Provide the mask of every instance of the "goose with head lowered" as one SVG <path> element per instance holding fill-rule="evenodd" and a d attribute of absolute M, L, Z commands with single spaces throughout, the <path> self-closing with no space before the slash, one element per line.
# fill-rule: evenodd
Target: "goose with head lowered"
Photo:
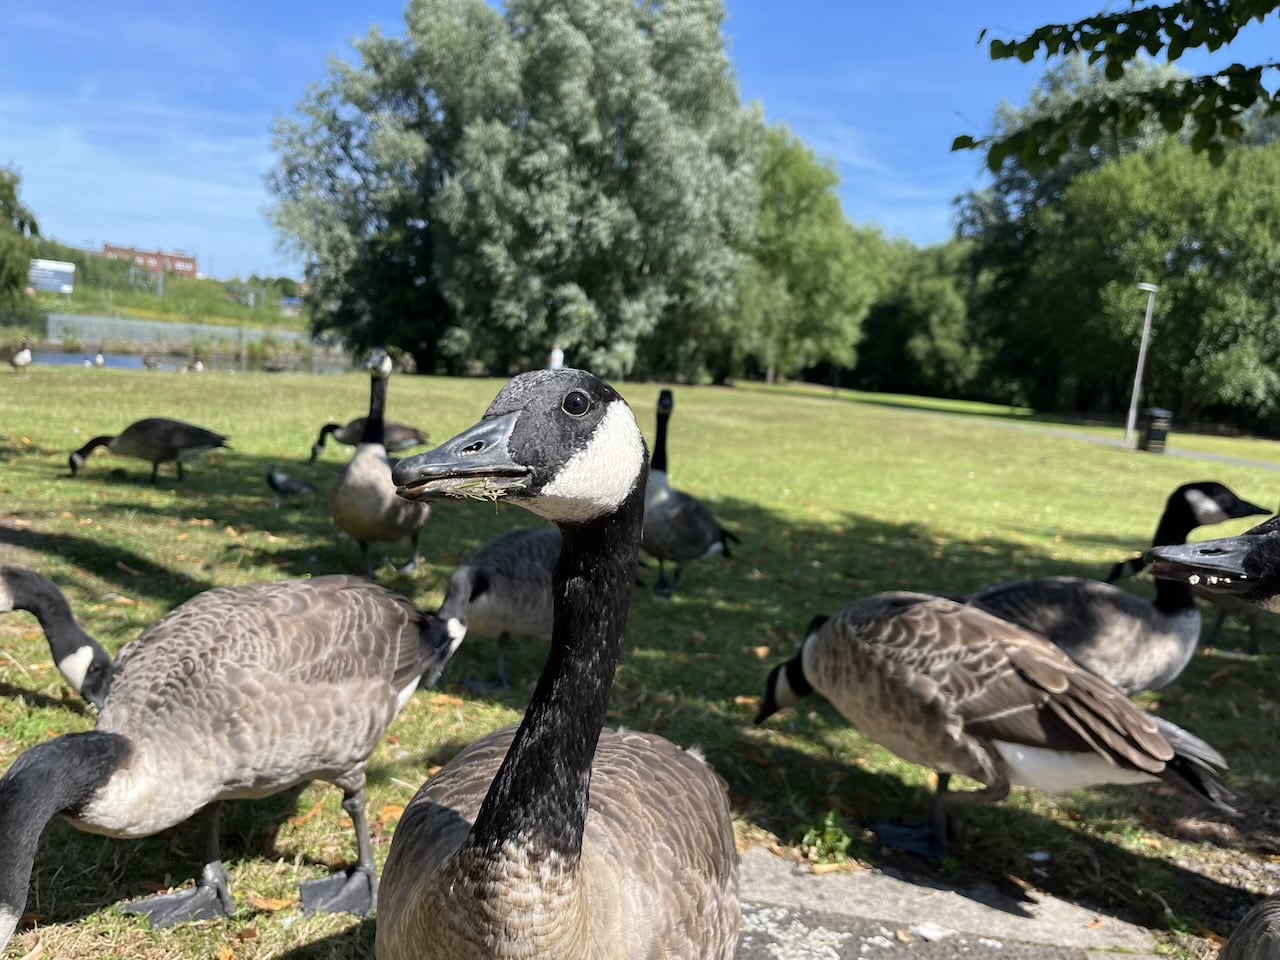
<path fill-rule="evenodd" d="M 507 532 L 481 547 L 452 573 L 443 603 L 437 613 L 456 646 L 470 633 L 496 637 L 498 649 L 497 675 L 494 683 L 468 682 L 469 686 L 482 692 L 509 687 L 505 661 L 505 650 L 510 634 L 551 637 L 553 622 L 552 577 L 560 551 L 560 534 L 557 528 L 522 528 Z"/>
<path fill-rule="evenodd" d="M 833 617 L 814 618 L 799 653 L 769 673 L 756 724 L 816 690 L 863 734 L 905 760 L 933 768 L 939 775 L 932 823 L 921 830 L 894 826 L 876 827 L 883 842 L 935 857 L 945 846 L 947 812 L 954 807 L 1004 800 L 1013 784 L 1056 793 L 1097 785 L 1165 781 L 1228 813 L 1232 796 L 1212 778 L 1213 767 L 1226 767 L 1220 755 L 1197 737 L 1141 711 L 1119 691 L 1080 666 L 1045 639 L 972 606 L 924 594 L 891 591 L 860 600 Z M 958 773 L 984 784 L 978 791 L 948 792 L 948 780 Z"/>
<path fill-rule="evenodd" d="M 554 611 L 551 651 L 521 725 L 489 735 L 465 749 L 420 789 L 399 820 L 383 875 L 375 952 L 377 960 L 502 958 L 532 960 L 586 960 L 590 958 L 697 958 L 724 960 L 733 956 L 738 925 L 737 858 L 725 784 L 701 757 L 655 735 L 601 729 L 625 631 L 641 531 L 646 469 L 645 445 L 630 408 L 612 387 L 587 372 L 567 369 L 522 374 L 505 386 L 477 425 L 433 451 L 399 462 L 394 475 L 403 496 L 502 497 L 558 525 L 562 544 L 553 579 Z"/>
<path fill-rule="evenodd" d="M 343 425 L 335 422 L 326 423 L 320 430 L 317 440 L 311 448 L 310 461 L 315 462 L 326 448 L 327 440 L 331 437 L 341 443 L 350 446 L 357 446 L 361 441 L 365 429 L 366 417 L 357 417 Z M 414 427 L 391 420 L 384 420 L 384 448 L 389 452 L 397 452 L 428 443 L 430 438 L 426 433 Z"/>
<path fill-rule="evenodd" d="M 0 566 L 0 612 L 25 611 L 34 615 L 44 631 L 56 666 L 73 689 L 99 709 L 103 706 L 112 680 L 113 664 L 109 653 L 80 626 L 64 594 L 55 584 L 36 571 L 14 566 Z"/>
<path fill-rule="evenodd" d="M 367 364 L 371 379 L 370 408 L 355 455 L 339 474 L 331 493 L 332 516 L 339 527 L 359 543 L 367 579 L 374 579 L 369 543 L 407 540 L 411 549 L 410 560 L 399 570 L 403 574 L 415 573 L 423 563 L 419 544 L 421 532 L 430 516 L 430 505 L 398 498 L 391 477 L 391 464 L 386 449 L 384 412 L 393 362 L 384 349 L 377 348 L 372 351 Z"/>
<path fill-rule="evenodd" d="M 19 349 L 13 352 L 8 360 L 16 372 L 23 372 L 32 364 L 33 356 L 30 346 L 30 342 L 28 338 L 24 337 L 21 341 Z"/>
<path fill-rule="evenodd" d="M 694 560 L 719 555 L 730 556 L 729 541 L 739 541 L 737 536 L 720 525 L 708 507 L 698 499 L 671 486 L 668 474 L 667 437 L 669 421 L 674 409 L 674 395 L 670 389 L 662 389 L 657 406 L 655 445 L 645 493 L 645 508 L 642 548 L 659 562 L 659 577 L 653 592 L 663 597 L 671 596 L 686 564 Z M 669 581 L 664 567 L 667 560 L 674 564 L 674 575 Z"/>
<path fill-rule="evenodd" d="M 150 462 L 152 466 L 151 482 L 154 486 L 158 481 L 158 470 L 161 463 L 171 462 L 176 465 L 178 482 L 184 481 L 184 462 L 210 450 L 228 446 L 228 437 L 202 427 L 169 418 L 153 417 L 134 422 L 118 435 L 102 435 L 94 437 L 69 457 L 70 472 L 73 477 L 77 475 L 89 456 L 96 448 L 105 446 L 110 452 Z"/>
<path fill-rule="evenodd" d="M 376 905 L 376 871 L 363 802 L 368 758 L 422 679 L 434 683 L 447 658 L 448 642 L 438 622 L 395 593 L 351 576 L 329 576 L 210 590 L 187 601 L 122 650 L 95 731 L 65 735 L 34 746 L 19 757 L 0 781 L 0 944 L 9 940 L 25 905 L 38 842 L 47 821 L 61 812 L 79 829 L 119 838 L 145 838 L 202 812 L 206 862 L 195 888 L 132 902 L 126 909 L 148 916 L 157 925 L 235 914 L 235 904 L 219 853 L 219 808 L 224 800 L 264 797 L 317 778 L 343 789 L 343 807 L 357 831 L 358 861 L 351 870 L 301 885 L 305 911 L 370 913 Z"/>
<path fill-rule="evenodd" d="M 1055 577 L 1033 580 L 1013 581 L 981 589 L 967 596 L 967 602 L 1049 639 L 1077 662 L 1127 694 L 1163 688 L 1177 678 L 1194 654 L 1200 639 L 1201 616 L 1190 587 L 1183 584 L 1158 582 L 1154 603 L 1108 583 L 1074 577 Z M 1181 485 L 1169 496 L 1154 537 L 1155 545 L 1182 543 L 1194 527 L 1268 513 L 1266 509 L 1244 500 L 1220 482 L 1207 481 Z"/>

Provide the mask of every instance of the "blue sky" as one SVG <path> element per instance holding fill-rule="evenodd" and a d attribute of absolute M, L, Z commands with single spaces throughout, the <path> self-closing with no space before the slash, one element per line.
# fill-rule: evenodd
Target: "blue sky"
<path fill-rule="evenodd" d="M 80 0 L 40 5 L 22 0 L 6 9 L 6 29 L 0 37 L 0 165 L 16 167 L 24 176 L 23 195 L 47 234 L 69 244 L 119 243 L 191 251 L 200 257 L 202 271 L 215 277 L 298 271 L 281 253 L 264 212 L 270 203 L 263 180 L 274 163 L 268 134 L 274 117 L 292 112 L 310 83 L 324 80 L 327 56 L 353 57 L 349 41 L 375 24 L 392 33 L 401 33 L 403 3 L 390 0 L 193 4 Z M 882 2 L 726 0 L 729 16 L 726 33 L 746 102 L 761 102 L 771 122 L 785 122 L 820 154 L 835 163 L 843 179 L 842 198 L 849 218 L 923 245 L 947 240 L 952 230 L 952 198 L 984 182 L 980 156 L 948 152 L 954 135 L 984 131 L 1002 99 L 1022 104 L 1044 65 L 992 61 L 975 40 L 983 26 L 1004 37 L 1026 32 L 1046 21 L 1082 17 L 1106 6 L 1106 0 L 1071 0 L 1035 5 L 1016 0 L 969 3 L 929 0 L 900 7 Z M 1215 64 L 1269 58 L 1280 44 L 1280 29 L 1274 19 L 1248 29 Z M 1185 69 L 1204 69 L 1206 59 L 1184 57 Z"/>

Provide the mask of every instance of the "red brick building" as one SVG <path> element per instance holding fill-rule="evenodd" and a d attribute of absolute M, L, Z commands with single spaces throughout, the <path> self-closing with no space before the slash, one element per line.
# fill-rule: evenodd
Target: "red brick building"
<path fill-rule="evenodd" d="M 198 274 L 198 261 L 195 256 L 180 252 L 168 253 L 157 251 L 146 251 L 104 243 L 102 254 L 108 260 L 129 260 L 153 273 L 172 273 L 195 278 Z"/>

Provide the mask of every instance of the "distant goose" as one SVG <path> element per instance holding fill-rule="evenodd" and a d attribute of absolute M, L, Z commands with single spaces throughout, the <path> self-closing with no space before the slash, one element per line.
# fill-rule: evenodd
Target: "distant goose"
<path fill-rule="evenodd" d="M 671 596 L 684 568 L 689 561 L 720 554 L 730 556 L 729 541 L 738 542 L 738 537 L 721 526 L 707 506 L 693 496 L 671 487 L 667 472 L 667 439 L 668 423 L 674 408 L 674 396 L 668 388 L 659 394 L 655 443 L 645 495 L 645 509 L 642 545 L 644 550 L 658 560 L 659 578 L 653 590 L 661 596 Z M 675 568 L 672 580 L 667 580 L 665 561 L 673 561 Z"/>
<path fill-rule="evenodd" d="M 10 356 L 10 364 L 17 371 L 22 371 L 29 367 L 33 361 L 33 355 L 30 347 L 30 343 L 29 339 L 24 337 L 21 341 L 20 348 Z"/>
<path fill-rule="evenodd" d="M 25 611 L 34 615 L 45 633 L 55 664 L 70 686 L 98 708 L 102 708 L 111 683 L 113 670 L 112 658 L 103 647 L 80 627 L 64 595 L 56 585 L 35 571 L 14 566 L 0 566 L 0 612 Z"/>
<path fill-rule="evenodd" d="M 968 602 L 1049 639 L 1077 662 L 1128 694 L 1165 687 L 1183 671 L 1196 649 L 1200 637 L 1201 617 L 1190 588 L 1182 584 L 1158 583 L 1154 603 L 1112 585 L 1080 578 L 1058 577 L 1005 583 L 984 588 L 968 596 Z M 1170 495 L 1153 539 L 1156 545 L 1182 543 L 1193 528 L 1234 518 L 1268 514 L 1268 510 L 1241 499 L 1223 484 L 1209 481 L 1181 485 Z"/>
<path fill-rule="evenodd" d="M 407 540 L 411 548 L 410 560 L 399 572 L 409 574 L 419 569 L 423 561 L 419 545 L 420 534 L 429 517 L 431 506 L 398 497 L 391 476 L 391 466 L 384 444 L 384 414 L 389 380 L 393 367 L 391 359 L 384 349 L 374 349 L 367 364 L 371 378 L 370 409 L 356 453 L 338 476 L 331 494 L 332 514 L 336 524 L 360 544 L 367 579 L 374 580 L 374 573 L 369 551 L 369 542 L 388 542 Z"/>
<path fill-rule="evenodd" d="M 228 438 L 220 433 L 177 420 L 156 417 L 135 421 L 118 435 L 104 435 L 95 437 L 69 456 L 70 474 L 75 477 L 95 448 L 105 446 L 113 453 L 147 461 L 152 464 L 151 482 L 154 486 L 158 480 L 158 468 L 161 463 L 171 462 L 176 465 L 178 482 L 184 481 L 183 462 L 212 449 L 228 446 Z"/>
<path fill-rule="evenodd" d="M 316 461 L 327 446 L 327 440 L 331 437 L 341 443 L 352 446 L 359 445 L 364 432 L 366 417 L 358 417 L 344 425 L 336 423 L 327 423 L 321 429 L 317 440 L 312 446 L 310 458 L 312 462 Z M 416 428 L 387 419 L 384 423 L 384 447 L 389 452 L 396 452 L 428 443 L 429 436 Z"/>
<path fill-rule="evenodd" d="M 554 575 L 554 622 L 551 653 L 520 727 L 491 733 L 459 754 L 420 789 L 400 819 L 384 871 L 375 947 L 377 960 L 473 960 L 514 956 L 562 960 L 613 957 L 728 959 L 734 955 L 738 925 L 737 858 L 725 784 L 700 757 L 652 734 L 601 730 L 625 631 L 641 531 L 646 463 L 644 443 L 629 407 L 609 385 L 584 371 L 566 369 L 522 374 L 503 388 L 479 424 L 435 450 L 399 463 L 394 474 L 403 495 L 508 498 L 560 526 L 561 552 Z"/>
<path fill-rule="evenodd" d="M 509 531 L 480 548 L 452 573 L 443 604 L 438 613 L 456 647 L 468 633 L 497 637 L 498 649 L 497 686 L 508 687 L 504 649 L 508 634 L 551 637 L 553 621 L 553 571 L 561 549 L 559 530 L 554 528 L 526 528 Z"/>
<path fill-rule="evenodd" d="M 219 811 L 222 800 L 265 797 L 313 779 L 328 781 L 344 790 L 343 808 L 354 823 L 359 850 L 357 865 L 345 872 L 301 885 L 304 911 L 370 913 L 376 905 L 377 879 L 364 804 L 365 764 L 425 672 L 429 681 L 439 674 L 449 645 L 438 625 L 404 598 L 351 576 L 328 577 L 210 590 L 183 604 L 123 649 L 95 731 L 65 735 L 34 746 L 19 757 L 0 782 L 0 944 L 7 944 L 25 907 L 37 843 L 47 821 L 61 812 L 78 828 L 122 839 L 150 836 L 202 811 L 206 863 L 195 888 L 133 902 L 127 907 L 160 925 L 235 914 L 235 907 L 219 852 Z"/>
<path fill-rule="evenodd" d="M 756 724 L 816 689 L 863 734 L 904 759 L 933 768 L 939 776 L 931 829 L 877 828 L 884 841 L 903 848 L 935 852 L 945 841 L 946 814 L 957 806 L 1001 801 L 1015 784 L 1055 793 L 1097 785 L 1165 781 L 1227 812 L 1232 796 L 1211 777 L 1213 766 L 1225 767 L 1220 754 L 1194 736 L 1144 713 L 1112 686 L 1079 666 L 1043 638 L 966 604 L 916 593 L 890 591 L 856 602 L 832 618 L 815 618 L 798 654 L 769 673 Z M 949 778 L 958 773 L 983 783 L 984 789 L 961 793 L 947 792 Z"/>
<path fill-rule="evenodd" d="M 266 475 L 266 481 L 268 485 L 277 495 L 276 506 L 278 507 L 289 500 L 306 498 L 315 494 L 316 490 L 315 486 L 292 476 L 287 473 L 277 465 L 271 464 Z"/>

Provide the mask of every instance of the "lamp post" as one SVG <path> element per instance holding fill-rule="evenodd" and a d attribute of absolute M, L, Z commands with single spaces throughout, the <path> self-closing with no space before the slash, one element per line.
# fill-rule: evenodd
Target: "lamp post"
<path fill-rule="evenodd" d="M 1141 386 L 1156 294 L 1159 286 L 1148 282 L 1139 282 L 1136 287 L 1148 293 L 1148 299 L 1133 386 L 1126 424 L 1125 437 L 1126 443 L 1130 442 L 1134 431 Z"/>

